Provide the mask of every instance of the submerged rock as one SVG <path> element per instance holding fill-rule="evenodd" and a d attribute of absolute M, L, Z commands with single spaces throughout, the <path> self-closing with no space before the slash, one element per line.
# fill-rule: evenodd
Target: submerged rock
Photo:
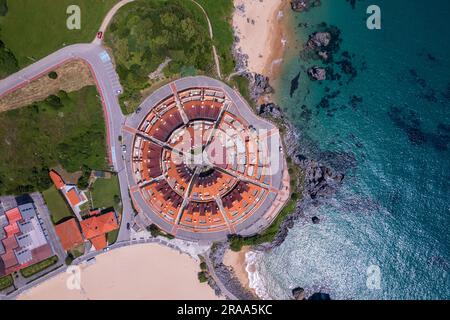
<path fill-rule="evenodd" d="M 327 72 L 325 68 L 317 67 L 319 66 L 315 66 L 310 68 L 309 67 L 308 72 L 307 72 L 311 80 L 318 81 L 322 81 L 327 79 Z"/>
<path fill-rule="evenodd" d="M 293 11 L 298 12 L 303 12 L 307 11 L 311 8 L 320 6 L 321 5 L 321 1 L 319 0 L 292 0 L 291 3 L 291 7 Z"/>
<path fill-rule="evenodd" d="M 314 216 L 313 218 L 312 216 L 312 220 L 313 224 L 317 224 L 321 221 L 320 220 L 317 216 Z"/>

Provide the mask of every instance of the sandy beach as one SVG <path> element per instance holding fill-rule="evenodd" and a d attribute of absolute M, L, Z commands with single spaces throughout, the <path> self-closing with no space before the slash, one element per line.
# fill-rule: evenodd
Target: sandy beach
<path fill-rule="evenodd" d="M 286 43 L 286 38 L 285 31 L 283 27 L 285 11 L 290 1 L 284 0 L 235 0 L 234 3 L 236 9 L 233 16 L 233 26 L 237 35 L 240 39 L 238 46 L 244 54 L 248 55 L 248 71 L 263 74 L 271 78 L 276 78 L 277 70 L 281 63 L 284 54 L 284 50 Z"/>
<path fill-rule="evenodd" d="M 248 273 L 246 269 L 247 266 L 246 261 L 246 254 L 250 251 L 250 247 L 243 247 L 241 251 L 235 252 L 231 250 L 227 250 L 225 253 L 223 263 L 228 266 L 232 267 L 235 274 L 244 288 L 252 292 L 257 297 L 256 293 L 250 286 Z"/>
<path fill-rule="evenodd" d="M 208 300 L 219 299 L 207 284 L 201 284 L 196 277 L 199 270 L 199 263 L 187 255 L 181 254 L 174 250 L 157 244 L 141 244 L 117 249 L 101 255 L 96 258 L 96 263 L 91 265 L 81 267 L 81 290 L 69 290 L 66 284 L 71 275 L 64 273 L 20 295 L 18 299 L 29 300 L 60 299 L 64 300 L 81 299 L 99 300 L 108 299 L 143 299 L 147 300 L 182 299 L 192 300 L 197 299 Z"/>

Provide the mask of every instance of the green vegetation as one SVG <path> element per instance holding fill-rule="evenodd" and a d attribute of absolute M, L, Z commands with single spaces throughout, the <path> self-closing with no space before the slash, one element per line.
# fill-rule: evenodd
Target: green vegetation
<path fill-rule="evenodd" d="M 117 229 L 113 231 L 108 233 L 107 236 L 108 245 L 110 245 L 114 244 L 117 240 L 119 233 L 119 229 Z"/>
<path fill-rule="evenodd" d="M 203 271 L 199 272 L 198 273 L 198 278 L 201 283 L 207 282 L 209 278 L 208 273 Z"/>
<path fill-rule="evenodd" d="M 205 263 L 204 261 L 200 263 L 200 269 L 203 271 L 207 271 L 208 269 L 206 262 Z"/>
<path fill-rule="evenodd" d="M 57 72 L 53 71 L 49 73 L 48 76 L 50 78 L 54 80 L 58 78 L 58 76 Z"/>
<path fill-rule="evenodd" d="M 83 255 L 85 250 L 84 245 L 85 244 L 82 244 L 78 246 L 69 251 L 67 256 L 65 259 L 65 264 L 67 265 L 71 265 L 74 260 L 79 257 Z"/>
<path fill-rule="evenodd" d="M 282 223 L 286 218 L 286 217 L 295 212 L 296 206 L 300 196 L 297 191 L 299 186 L 303 184 L 304 177 L 299 167 L 294 164 L 291 159 L 288 159 L 288 163 L 290 175 L 291 196 L 287 203 L 269 227 L 261 233 L 250 237 L 244 237 L 237 235 L 233 235 L 229 237 L 230 249 L 234 251 L 240 251 L 243 246 L 248 246 L 257 245 L 273 241 L 279 230 Z"/>
<path fill-rule="evenodd" d="M 8 7 L 7 0 L 0 0 L 0 16 L 6 16 L 6 15 L 8 12 Z"/>
<path fill-rule="evenodd" d="M 174 239 L 175 238 L 174 236 L 163 231 L 157 226 L 155 224 L 151 224 L 151 225 L 147 227 L 147 231 L 151 233 L 152 237 L 156 237 L 161 236 L 165 237 L 170 240 Z"/>
<path fill-rule="evenodd" d="M 44 270 L 57 263 L 58 261 L 58 256 L 54 256 L 47 259 L 27 267 L 20 270 L 20 274 L 21 273 L 23 277 L 27 278 L 32 276 Z"/>
<path fill-rule="evenodd" d="M 255 102 L 251 99 L 250 94 L 249 80 L 244 76 L 240 75 L 235 75 L 237 76 L 232 77 L 228 83 L 231 87 L 235 87 L 240 93 L 245 100 L 254 108 L 255 108 Z"/>
<path fill-rule="evenodd" d="M 18 64 L 16 59 L 14 55 L 5 45 L 1 39 L 0 41 L 0 79 L 2 79 L 15 72 L 18 71 Z"/>
<path fill-rule="evenodd" d="M 6 15 L 0 18 L 1 38 L 6 45 L 14 54 L 17 59 L 20 68 L 30 64 L 34 61 L 40 59 L 57 50 L 69 44 L 90 42 L 95 36 L 103 19 L 109 10 L 118 0 L 38 0 L 15 0 L 7 2 L 7 8 L 5 0 L 0 0 L 0 15 Z M 69 30 L 66 25 L 66 21 L 69 16 L 66 12 L 69 5 L 78 5 L 81 10 L 81 30 Z M 0 69 L 0 74 L 7 71 Z"/>
<path fill-rule="evenodd" d="M 231 26 L 232 15 L 234 10 L 233 0 L 196 0 L 205 10 L 207 12 L 213 28 L 214 42 L 220 57 L 220 64 L 223 75 L 233 73 L 235 64 L 231 49 L 234 41 L 233 30 Z"/>
<path fill-rule="evenodd" d="M 37 190 L 41 191 L 46 190 L 52 185 L 48 175 L 48 169 L 60 164 L 69 172 L 75 172 L 80 170 L 87 171 L 91 169 L 107 170 L 107 159 L 105 137 L 105 126 L 102 107 L 98 98 L 96 88 L 92 86 L 69 94 L 61 92 L 56 96 L 28 107 L 0 113 L 0 168 L 0 194 L 20 194 Z"/>
<path fill-rule="evenodd" d="M 151 86 L 148 75 L 155 70 L 168 58 L 173 59 L 163 70 L 165 77 L 173 77 L 180 74 L 181 70 L 192 72 L 192 67 L 199 73 L 214 74 L 214 63 L 207 23 L 204 14 L 196 4 L 190 1 L 180 0 L 139 0 L 122 8 L 115 17 L 106 34 L 106 43 L 112 48 L 117 65 L 117 71 L 125 90 L 121 100 L 125 112 L 133 112 L 142 98 L 141 91 Z"/>
<path fill-rule="evenodd" d="M 14 284 L 13 276 L 9 275 L 0 278 L 0 291 L 1 291 L 10 287 Z"/>
<path fill-rule="evenodd" d="M 62 195 L 54 186 L 53 186 L 48 189 L 42 192 L 42 194 L 48 207 L 51 214 L 52 221 L 55 225 L 62 221 L 71 217 L 73 217 L 72 213 Z"/>
<path fill-rule="evenodd" d="M 91 194 L 94 208 L 104 208 L 115 207 L 116 211 L 120 211 L 119 205 L 120 203 L 120 190 L 119 183 L 117 175 L 112 175 L 110 179 L 98 178 L 95 182 L 91 187 Z"/>

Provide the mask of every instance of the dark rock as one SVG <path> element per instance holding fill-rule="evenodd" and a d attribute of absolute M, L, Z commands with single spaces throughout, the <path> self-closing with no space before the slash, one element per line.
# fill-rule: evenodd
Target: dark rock
<path fill-rule="evenodd" d="M 255 73 L 253 74 L 248 74 L 247 76 L 250 80 L 250 84 L 251 98 L 256 101 L 257 100 L 264 95 L 272 93 L 274 91 L 269 82 L 269 78 L 265 76 L 260 74 Z"/>
<path fill-rule="evenodd" d="M 314 224 L 318 224 L 320 221 L 320 220 L 317 216 L 313 216 L 315 217 L 312 217 L 312 221 Z"/>
<path fill-rule="evenodd" d="M 314 293 L 310 298 L 309 296 L 308 300 L 313 301 L 330 301 L 331 299 L 330 295 L 326 293 L 318 292 L 319 293 Z"/>
<path fill-rule="evenodd" d="M 325 68 L 317 67 L 319 66 L 315 66 L 308 69 L 308 74 L 311 80 L 316 81 L 322 81 L 327 79 L 327 72 Z"/>
<path fill-rule="evenodd" d="M 299 287 L 292 289 L 292 294 L 295 300 L 305 300 L 305 293 L 303 288 Z"/>
<path fill-rule="evenodd" d="M 317 7 L 321 5 L 321 1 L 319 0 L 292 0 L 291 3 L 291 7 L 293 11 L 298 12 L 303 12 L 307 11 L 311 8 Z"/>

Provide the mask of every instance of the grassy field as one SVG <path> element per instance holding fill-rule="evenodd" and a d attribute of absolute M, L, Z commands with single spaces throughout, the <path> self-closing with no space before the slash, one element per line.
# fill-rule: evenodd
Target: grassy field
<path fill-rule="evenodd" d="M 92 169 L 108 169 L 105 136 L 105 127 L 102 107 L 95 87 L 91 86 L 69 94 L 63 92 L 44 101 L 31 106 L 6 112 L 0 114 L 0 168 L 0 194 L 18 194 L 30 192 L 36 190 L 42 191 L 46 190 L 52 185 L 48 175 L 48 169 L 60 164 L 69 172 Z"/>
<path fill-rule="evenodd" d="M 207 74 L 214 75 L 214 63 L 208 29 L 207 22 L 203 13 L 197 5 L 191 1 L 183 0 L 139 0 L 122 8 L 115 17 L 106 34 L 106 44 L 112 48 L 117 65 L 117 71 L 125 90 L 121 100 L 124 112 L 133 112 L 142 99 L 141 91 L 151 86 L 148 75 L 157 69 L 168 57 L 172 60 L 163 70 L 165 77 L 173 77 L 182 73 L 197 74 Z"/>
<path fill-rule="evenodd" d="M 109 10 L 118 0 L 13 0 L 7 2 L 8 6 L 8 10 L 5 16 L 0 18 L 0 25 L 1 33 L 0 38 L 16 57 L 20 68 L 32 63 L 34 59 L 39 59 L 69 44 L 84 42 L 89 42 L 93 40 L 103 19 Z M 66 12 L 69 5 L 78 5 L 81 10 L 81 30 L 69 30 L 66 25 L 66 21 L 69 16 Z"/>
<path fill-rule="evenodd" d="M 53 185 L 49 189 L 42 192 L 44 198 L 50 211 L 52 220 L 54 224 L 58 224 L 61 221 L 69 217 L 73 217 L 72 213 L 62 195 Z"/>
<path fill-rule="evenodd" d="M 118 212 L 119 208 L 118 207 L 120 200 L 120 190 L 119 183 L 117 175 L 112 175 L 111 179 L 105 179 L 101 178 L 97 179 L 90 189 L 92 197 L 93 203 L 94 208 L 103 208 L 114 207 Z"/>
<path fill-rule="evenodd" d="M 32 276 L 44 270 L 57 263 L 58 261 L 58 256 L 54 256 L 47 259 L 27 267 L 20 270 L 20 274 L 21 273 L 23 277 L 27 278 Z"/>
<path fill-rule="evenodd" d="M 118 235 L 119 233 L 119 229 L 113 231 L 108 233 L 107 236 L 108 245 L 110 245 L 114 244 L 117 240 Z"/>
<path fill-rule="evenodd" d="M 222 74 L 226 76 L 234 71 L 234 59 L 231 51 L 234 39 L 233 34 L 233 30 L 231 25 L 231 21 L 234 8 L 233 1 L 231 0 L 196 0 L 206 11 L 210 19 L 213 28 L 214 40 L 220 59 Z"/>
<path fill-rule="evenodd" d="M 11 275 L 9 275 L 0 278 L 0 291 L 1 291 L 12 286 L 14 283 L 13 279 Z"/>

